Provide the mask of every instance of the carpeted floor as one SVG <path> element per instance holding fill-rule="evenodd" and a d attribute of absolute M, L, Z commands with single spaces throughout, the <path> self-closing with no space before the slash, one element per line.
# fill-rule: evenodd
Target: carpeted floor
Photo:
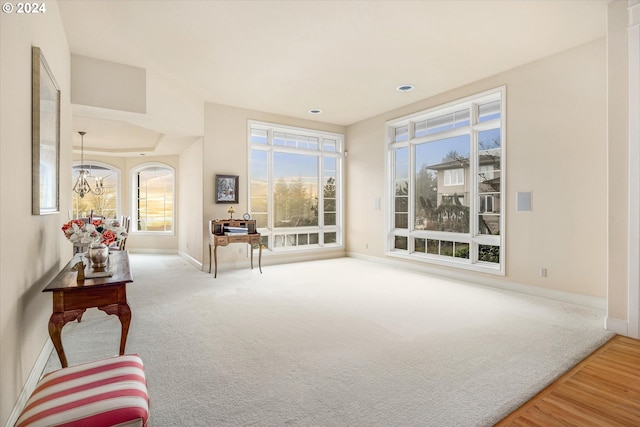
<path fill-rule="evenodd" d="M 217 278 L 197 270 L 178 256 L 131 254 L 134 282 L 127 287 L 133 317 L 126 352 L 140 354 L 145 362 L 151 401 L 151 426 L 491 426 L 614 335 L 603 330 L 604 311 L 431 277 L 350 258 L 263 267 L 264 275 L 256 269 L 220 270 Z M 117 354 L 120 326 L 117 319 L 94 309 L 87 311 L 81 324 L 71 323 L 64 327 L 62 338 L 70 365 Z M 55 351 L 49 359 L 46 371 L 60 367 Z"/>

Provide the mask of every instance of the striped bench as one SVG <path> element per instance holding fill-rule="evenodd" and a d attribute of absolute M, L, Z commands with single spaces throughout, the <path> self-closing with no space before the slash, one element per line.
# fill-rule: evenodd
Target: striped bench
<path fill-rule="evenodd" d="M 64 368 L 44 375 L 29 398 L 15 426 L 19 427 L 64 426 L 73 427 L 142 426 L 146 426 L 149 414 L 149 403 L 143 364 L 139 355 L 125 355 Z"/>

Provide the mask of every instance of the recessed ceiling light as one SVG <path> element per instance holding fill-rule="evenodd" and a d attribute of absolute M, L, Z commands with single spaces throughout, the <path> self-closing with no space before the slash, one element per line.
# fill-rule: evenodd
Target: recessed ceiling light
<path fill-rule="evenodd" d="M 310 114 L 317 115 L 322 113 L 322 110 L 318 109 L 311 109 L 307 112 Z"/>
<path fill-rule="evenodd" d="M 145 153 L 139 153 L 140 156 L 144 156 L 147 154 Z"/>
<path fill-rule="evenodd" d="M 396 90 L 400 92 L 408 92 L 413 90 L 414 88 L 414 86 L 410 84 L 405 84 L 397 87 Z"/>

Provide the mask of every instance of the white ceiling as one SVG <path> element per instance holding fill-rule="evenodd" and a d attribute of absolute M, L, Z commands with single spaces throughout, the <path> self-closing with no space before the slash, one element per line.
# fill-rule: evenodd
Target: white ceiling
<path fill-rule="evenodd" d="M 71 52 L 75 54 L 145 68 L 171 77 L 184 84 L 182 89 L 204 101 L 343 125 L 347 125 L 544 57 L 577 45 L 605 36 L 607 0 L 394 1 L 86 1 L 58 1 Z M 74 130 L 95 131 L 105 153 L 117 148 L 112 141 L 130 138 L 124 146 L 143 149 L 159 142 L 158 132 L 108 122 L 95 124 L 100 118 L 79 117 L 75 112 Z M 400 94 L 395 87 L 407 83 L 415 85 L 415 91 Z M 316 117 L 307 114 L 312 107 L 324 112 Z M 176 143 L 176 152 L 185 145 Z"/>

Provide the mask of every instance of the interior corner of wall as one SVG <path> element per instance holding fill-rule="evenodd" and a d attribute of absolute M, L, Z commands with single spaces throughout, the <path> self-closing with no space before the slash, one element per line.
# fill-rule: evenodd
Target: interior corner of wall
<path fill-rule="evenodd" d="M 614 332 L 620 335 L 628 336 L 628 323 L 626 320 L 614 318 L 609 316 L 605 316 L 604 326 L 606 330 Z"/>

